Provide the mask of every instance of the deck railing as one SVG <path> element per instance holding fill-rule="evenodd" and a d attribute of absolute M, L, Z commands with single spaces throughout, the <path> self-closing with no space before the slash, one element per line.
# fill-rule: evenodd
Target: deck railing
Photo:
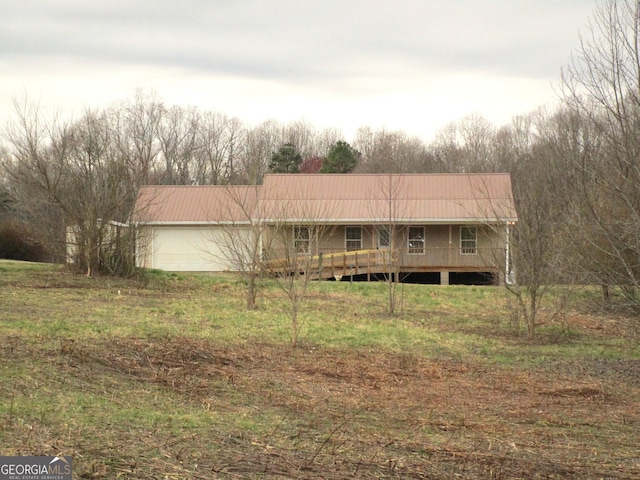
<path fill-rule="evenodd" d="M 427 248 L 421 253 L 409 252 L 408 249 L 391 251 L 391 249 L 372 249 L 323 253 L 312 255 L 297 253 L 287 256 L 282 253 L 272 252 L 272 259 L 268 259 L 263 262 L 263 268 L 268 273 L 277 274 L 306 273 L 322 278 L 326 278 L 365 274 L 384 273 L 391 264 L 400 269 L 418 271 L 422 270 L 453 269 L 479 269 L 483 268 L 496 269 L 504 260 L 504 249 L 479 249 L 474 253 L 462 254 L 459 249 L 445 248 Z"/>
<path fill-rule="evenodd" d="M 387 262 L 385 254 L 382 250 L 373 249 L 371 250 L 361 250 L 355 251 L 327 253 L 320 253 L 317 255 L 308 255 L 301 253 L 295 253 L 287 256 L 283 255 L 277 258 L 264 261 L 262 265 L 265 271 L 272 273 L 280 273 L 305 272 L 316 273 L 324 272 L 323 277 L 329 277 L 335 274 L 330 272 L 341 272 L 334 275 L 343 275 L 347 271 L 353 272 L 374 267 L 383 265 Z"/>

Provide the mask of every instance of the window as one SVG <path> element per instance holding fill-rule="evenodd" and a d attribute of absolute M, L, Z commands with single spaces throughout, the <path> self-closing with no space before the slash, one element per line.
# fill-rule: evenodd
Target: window
<path fill-rule="evenodd" d="M 460 232 L 460 238 L 461 254 L 477 254 L 477 227 L 461 227 Z"/>
<path fill-rule="evenodd" d="M 425 231 L 424 227 L 409 227 L 408 244 L 408 254 L 425 254 Z"/>
<path fill-rule="evenodd" d="M 382 248 L 390 248 L 390 235 L 388 227 L 377 227 L 377 248 L 381 249 Z"/>
<path fill-rule="evenodd" d="M 306 254 L 310 253 L 310 234 L 309 227 L 305 226 L 294 226 L 294 241 L 295 251 L 298 253 L 304 253 Z"/>
<path fill-rule="evenodd" d="M 346 227 L 345 232 L 345 240 L 346 250 L 349 251 L 362 250 L 362 227 L 357 227 Z"/>

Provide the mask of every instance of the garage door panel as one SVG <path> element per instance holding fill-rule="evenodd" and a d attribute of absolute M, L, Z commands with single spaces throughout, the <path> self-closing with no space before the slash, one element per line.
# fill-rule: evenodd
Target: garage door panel
<path fill-rule="evenodd" d="M 223 271 L 229 269 L 229 263 L 224 255 L 223 242 L 224 233 L 220 229 L 199 227 L 166 227 L 154 229 L 153 246 L 153 268 L 171 271 Z"/>

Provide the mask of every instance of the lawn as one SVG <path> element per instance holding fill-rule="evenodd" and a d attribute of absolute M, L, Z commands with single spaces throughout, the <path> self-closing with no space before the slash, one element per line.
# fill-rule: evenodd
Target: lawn
<path fill-rule="evenodd" d="M 292 349 L 285 297 L 273 283 L 264 286 L 257 311 L 245 311 L 242 284 L 233 276 L 181 275 L 151 272 L 136 280 L 74 276 L 57 266 L 0 261 L 0 455 L 72 455 L 76 478 L 212 479 L 221 478 L 370 478 L 497 479 L 520 478 L 559 479 L 640 479 L 640 319 L 598 309 L 589 299 L 597 293 L 581 289 L 561 322 L 540 326 L 536 339 L 528 340 L 514 326 L 505 291 L 497 287 L 474 287 L 403 285 L 402 316 L 385 316 L 386 285 L 378 283 L 313 282 L 301 312 L 302 326 L 298 347 Z"/>

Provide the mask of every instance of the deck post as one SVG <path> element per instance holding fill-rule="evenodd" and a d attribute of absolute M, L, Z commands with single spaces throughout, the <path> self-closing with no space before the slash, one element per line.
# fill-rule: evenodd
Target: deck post
<path fill-rule="evenodd" d="M 449 271 L 441 271 L 440 274 L 440 284 L 443 285 L 449 285 Z"/>
<path fill-rule="evenodd" d="M 358 255 L 357 251 L 355 252 L 354 253 L 354 258 L 355 270 L 355 274 L 358 274 Z"/>

